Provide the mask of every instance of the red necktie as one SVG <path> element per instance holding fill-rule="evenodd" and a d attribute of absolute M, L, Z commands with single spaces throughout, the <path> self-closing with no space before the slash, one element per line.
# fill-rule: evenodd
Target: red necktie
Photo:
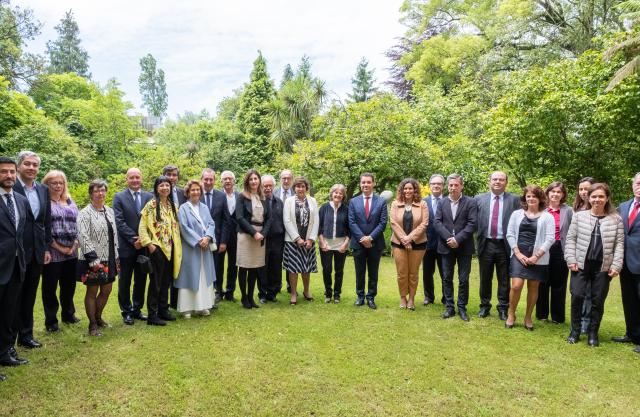
<path fill-rule="evenodd" d="M 492 239 L 496 239 L 498 234 L 498 221 L 500 206 L 500 200 L 499 196 L 495 196 L 495 200 L 492 212 L 491 219 L 490 231 L 491 237 Z"/>
<path fill-rule="evenodd" d="M 364 208 L 365 212 L 365 216 L 368 220 L 370 210 L 369 203 L 369 201 L 370 197 L 365 197 L 365 204 Z"/>
<path fill-rule="evenodd" d="M 640 202 L 636 201 L 634 204 L 634 207 L 629 216 L 628 227 L 629 228 L 631 228 L 637 215 L 640 210 Z"/>

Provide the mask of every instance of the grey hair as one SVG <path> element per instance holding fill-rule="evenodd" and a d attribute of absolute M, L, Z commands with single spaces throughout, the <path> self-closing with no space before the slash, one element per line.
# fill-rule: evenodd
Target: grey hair
<path fill-rule="evenodd" d="M 638 174 L 637 172 L 633 178 L 634 183 L 636 180 L 640 178 L 640 172 L 638 172 Z"/>
<path fill-rule="evenodd" d="M 163 167 L 162 175 L 165 175 L 165 177 L 167 173 L 171 171 L 176 171 L 179 178 L 180 174 L 180 171 L 178 167 L 174 165 L 167 165 Z"/>
<path fill-rule="evenodd" d="M 106 192 L 107 189 L 108 191 L 108 185 L 106 181 L 102 179 L 95 179 L 90 182 L 88 186 L 88 190 L 89 196 L 91 196 L 95 188 L 100 188 L 104 187 Z"/>
<path fill-rule="evenodd" d="M 464 180 L 462 176 L 461 175 L 456 173 L 451 173 L 453 174 L 448 175 L 447 179 L 447 183 L 451 181 L 452 180 L 459 180 L 462 186 L 464 184 Z"/>
<path fill-rule="evenodd" d="M 235 175 L 232 171 L 226 170 L 222 172 L 220 176 L 221 178 L 225 176 L 226 175 L 230 175 L 234 180 L 236 179 Z"/>
<path fill-rule="evenodd" d="M 210 173 L 214 175 L 215 178 L 215 171 L 213 169 L 206 167 L 208 168 L 204 168 L 201 175 L 201 178 L 203 178 L 206 173 Z"/>
<path fill-rule="evenodd" d="M 276 181 L 273 175 L 268 174 L 266 174 L 261 177 L 262 183 L 263 183 L 269 179 L 273 181 L 275 187 Z"/>
<path fill-rule="evenodd" d="M 333 192 L 339 189 L 343 192 L 343 202 L 346 198 L 346 195 L 347 191 L 346 187 L 342 184 L 338 183 L 339 184 L 335 184 L 330 188 L 329 195 L 329 199 L 330 201 L 333 193 Z"/>
<path fill-rule="evenodd" d="M 17 166 L 21 165 L 26 158 L 33 157 L 37 159 L 39 166 L 41 163 L 41 159 L 36 153 L 31 151 L 26 150 L 18 153 L 17 160 Z"/>
<path fill-rule="evenodd" d="M 282 178 L 283 174 L 287 173 L 291 175 L 293 179 L 293 172 L 289 169 L 285 169 L 283 170 L 282 170 L 280 174 L 280 178 Z"/>
<path fill-rule="evenodd" d="M 444 184 L 445 178 L 442 174 L 437 173 L 430 176 L 429 181 L 430 183 L 433 179 L 437 178 L 441 178 Z"/>

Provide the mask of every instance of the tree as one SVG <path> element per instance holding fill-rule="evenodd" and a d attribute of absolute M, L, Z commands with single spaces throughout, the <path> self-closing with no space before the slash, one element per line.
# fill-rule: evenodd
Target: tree
<path fill-rule="evenodd" d="M 151 54 L 148 54 L 140 59 L 141 73 L 138 79 L 139 85 L 139 90 L 143 100 L 143 106 L 146 107 L 150 116 L 163 117 L 166 113 L 168 106 L 168 96 L 166 91 L 165 74 L 162 69 L 157 68 L 157 63 L 155 59 Z"/>
<path fill-rule="evenodd" d="M 294 78 L 295 75 L 292 68 L 290 64 L 287 64 L 285 67 L 280 84 L 280 88 L 281 88 L 289 81 Z"/>
<path fill-rule="evenodd" d="M 243 93 L 244 88 L 240 87 L 233 90 L 231 96 L 224 97 L 217 106 L 216 111 L 217 111 L 216 116 L 230 121 L 235 122 L 236 120 L 240 104 L 240 99 Z"/>
<path fill-rule="evenodd" d="M 352 94 L 348 94 L 350 99 L 355 102 L 364 102 L 371 98 L 377 90 L 374 86 L 375 81 L 373 69 L 369 70 L 368 67 L 368 61 L 363 57 L 357 66 L 355 77 L 351 79 L 353 90 Z"/>
<path fill-rule="evenodd" d="M 304 77 L 310 79 L 312 78 L 311 71 L 311 64 L 310 59 L 307 55 L 303 55 L 299 64 L 296 74 L 298 76 Z"/>
<path fill-rule="evenodd" d="M 619 4 L 618 8 L 624 12 L 621 18 L 631 21 L 635 30 L 624 40 L 612 46 L 604 52 L 604 58 L 608 60 L 621 51 L 625 56 L 625 63 L 615 74 L 609 83 L 605 91 L 610 91 L 627 78 L 640 72 L 640 0 L 629 0 Z"/>
<path fill-rule="evenodd" d="M 42 72 L 44 65 L 44 60 L 41 56 L 24 52 L 24 48 L 27 41 L 32 40 L 39 34 L 42 24 L 36 20 L 31 9 L 22 9 L 18 7 L 11 8 L 9 0 L 0 0 L 0 77 L 9 82 L 10 87 L 17 87 L 20 82 L 30 83 L 36 76 Z"/>
<path fill-rule="evenodd" d="M 71 9 L 65 15 L 65 16 L 55 28 L 59 36 L 57 40 L 47 42 L 47 52 L 49 56 L 49 62 L 48 72 L 55 74 L 71 72 L 86 78 L 90 78 L 91 74 L 87 71 L 89 67 L 88 63 L 89 55 L 80 45 L 79 28 Z"/>
<path fill-rule="evenodd" d="M 259 50 L 258 58 L 254 61 L 249 83 L 245 87 L 240 100 L 237 116 L 237 124 L 240 130 L 244 135 L 244 159 L 249 167 L 265 167 L 271 164 L 273 153 L 269 141 L 271 134 L 271 125 L 268 115 L 268 105 L 276 96 L 274 85 L 268 74 L 266 61 Z"/>

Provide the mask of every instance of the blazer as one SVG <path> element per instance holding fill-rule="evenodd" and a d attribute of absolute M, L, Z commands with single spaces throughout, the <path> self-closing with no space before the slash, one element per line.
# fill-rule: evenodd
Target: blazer
<path fill-rule="evenodd" d="M 545 254 L 538 259 L 537 265 L 549 265 L 549 250 L 555 241 L 555 222 L 553 216 L 544 210 L 539 217 L 537 223 L 536 237 L 534 247 L 534 253 L 538 250 L 542 250 Z M 510 218 L 506 235 L 506 239 L 511 247 L 511 256 L 514 256 L 514 249 L 517 245 L 519 234 L 519 228 L 525 217 L 524 210 L 520 209 L 513 212 Z"/>
<path fill-rule="evenodd" d="M 475 248 L 473 238 L 473 234 L 476 228 L 477 214 L 477 204 L 474 198 L 463 195 L 460 198 L 455 218 L 453 218 L 451 208 L 451 200 L 447 197 L 443 198 L 439 203 L 436 215 L 434 222 L 434 226 L 438 234 L 438 253 L 443 254 L 449 254 L 452 250 L 446 243 L 447 238 L 454 237 L 460 246 L 454 250 L 464 255 L 471 255 L 475 253 Z"/>
<path fill-rule="evenodd" d="M 560 204 L 560 236 L 561 246 L 564 253 L 566 242 L 566 237 L 572 220 L 573 214 L 573 209 L 566 204 Z M 553 226 L 555 227 L 555 221 Z M 554 230 L 554 236 L 555 234 L 555 229 Z"/>
<path fill-rule="evenodd" d="M 222 229 L 219 243 L 228 244 L 236 241 L 238 226 L 236 213 L 240 198 L 240 194 L 234 190 L 234 194 L 236 199 L 236 209 L 231 214 L 229 211 L 225 192 L 221 191 L 223 199 L 223 204 L 222 217 L 223 215 Z"/>
<path fill-rule="evenodd" d="M 487 234 L 490 223 L 490 216 L 491 200 L 494 195 L 492 192 L 486 192 L 476 196 L 477 208 L 478 212 L 477 217 L 477 250 L 478 254 L 482 254 L 485 248 L 487 238 L 491 238 Z M 502 219 L 503 242 L 504 242 L 505 253 L 511 252 L 511 248 L 506 237 L 509 221 L 512 214 L 516 210 L 521 209 L 521 205 L 519 197 L 511 193 L 505 192 L 503 196 Z"/>
<path fill-rule="evenodd" d="M 251 220 L 253 212 L 251 199 L 246 198 L 243 194 L 237 194 L 235 217 L 237 224 L 237 233 L 246 233 L 254 236 L 257 232 L 251 223 Z M 264 220 L 262 225 L 262 229 L 260 233 L 264 236 L 269 235 L 271 224 L 270 210 L 268 205 L 265 200 L 261 200 L 264 208 Z"/>
<path fill-rule="evenodd" d="M 37 263 L 42 265 L 44 262 L 44 252 L 50 250 L 50 246 L 53 241 L 51 233 L 51 207 L 48 187 L 42 183 L 33 182 L 38 195 L 40 206 L 38 217 L 34 218 L 27 199 L 28 206 L 27 221 L 25 226 L 24 239 L 25 258 L 29 263 L 34 255 Z M 18 193 L 26 197 L 26 193 L 20 180 L 16 180 L 13 190 Z"/>
<path fill-rule="evenodd" d="M 428 240 L 425 231 L 429 222 L 429 211 L 426 202 L 421 201 L 418 203 L 414 202 L 411 206 L 412 218 L 412 231 L 407 235 L 412 238 L 412 242 L 418 244 L 423 243 Z M 391 227 L 392 231 L 391 242 L 397 244 L 401 244 L 400 238 L 407 236 L 403 228 L 405 208 L 406 204 L 394 200 L 391 205 L 390 218 Z"/>
<path fill-rule="evenodd" d="M 283 217 L 284 209 L 284 203 L 278 198 L 272 195 L 271 199 L 265 199 L 266 204 L 269 205 L 270 203 L 271 221 L 271 225 L 268 237 L 279 237 L 283 240 L 285 233 L 285 229 Z"/>
<path fill-rule="evenodd" d="M 119 258 L 118 249 L 118 236 L 114 213 L 110 207 L 105 206 L 105 212 L 99 212 L 90 204 L 80 211 L 77 219 L 78 227 L 78 239 L 80 247 L 79 256 L 79 260 L 87 260 L 89 263 L 95 260 L 108 261 L 109 257 L 109 237 L 107 224 L 104 221 L 104 215 L 112 226 L 114 236 L 115 254 L 116 259 Z"/>
<path fill-rule="evenodd" d="M 629 224 L 629 212 L 634 199 L 626 201 L 619 206 L 619 213 L 622 219 L 624 231 L 624 265 L 631 273 L 636 275 L 640 274 L 640 215 L 636 216 L 633 224 Z"/>
<path fill-rule="evenodd" d="M 137 256 L 138 252 L 134 247 L 134 243 L 138 234 L 141 212 L 137 210 L 134 198 L 128 188 L 115 194 L 112 205 L 118 234 L 118 248 L 119 256 L 123 258 L 128 258 Z M 147 202 L 153 198 L 153 193 L 140 190 L 140 195 L 141 209 L 145 206 Z"/>
<path fill-rule="evenodd" d="M 603 248 L 603 259 L 601 271 L 607 271 L 612 268 L 618 272 L 622 270 L 624 253 L 624 232 L 623 221 L 620 215 L 616 213 L 608 216 L 600 220 L 600 229 Z M 564 254 L 567 264 L 577 264 L 579 269 L 584 269 L 584 264 L 587 252 L 591 239 L 591 234 L 595 225 L 595 221 L 588 210 L 575 213 L 567 235 L 566 249 Z"/>
<path fill-rule="evenodd" d="M 20 194 L 14 192 L 13 197 L 18 209 L 16 216 L 18 220 L 18 228 L 12 223 L 4 197 L 0 197 L 0 285 L 6 285 L 10 280 L 13 274 L 16 263 L 16 255 L 18 259 L 19 275 L 21 281 L 24 280 L 26 265 L 25 251 L 23 246 L 25 229 L 27 221 L 27 212 L 30 211 L 28 199 Z"/>
<path fill-rule="evenodd" d="M 204 269 L 206 285 L 209 286 L 216 280 L 214 264 L 214 259 L 209 249 L 202 250 L 199 245 L 199 241 L 205 236 L 213 238 L 215 234 L 215 225 L 210 215 L 210 211 L 204 203 L 200 203 L 195 208 L 200 216 L 200 220 L 194 215 L 192 206 L 189 202 L 181 205 L 178 211 L 178 219 L 181 233 L 182 253 L 181 265 L 178 277 L 174 283 L 174 287 L 189 289 L 195 291 L 207 289 L 200 287 L 200 282 L 201 262 Z"/>
<path fill-rule="evenodd" d="M 427 250 L 436 250 L 438 246 L 438 235 L 434 225 L 435 213 L 432 207 L 433 196 L 424 197 L 423 201 L 427 204 L 428 212 L 429 221 L 426 230 L 427 246 Z M 443 195 L 439 198 L 445 198 Z"/>
<path fill-rule="evenodd" d="M 305 240 L 317 241 L 319 222 L 319 212 L 316 200 L 312 197 L 307 195 L 306 197 L 310 212 L 309 222 L 306 236 L 300 236 L 298 232 L 295 209 L 296 205 L 296 196 L 288 197 L 284 203 L 283 218 L 286 233 L 285 234 L 285 241 L 290 242 L 295 242 L 299 237 Z"/>
<path fill-rule="evenodd" d="M 211 202 L 210 215 L 215 225 L 215 236 L 214 236 L 216 243 L 221 242 L 222 230 L 225 217 L 224 215 L 224 211 L 226 208 L 226 200 L 225 193 L 221 191 L 215 189 L 211 191 Z M 203 193 L 200 200 L 206 207 L 205 194 L 207 193 Z"/>
<path fill-rule="evenodd" d="M 384 231 L 386 227 L 388 219 L 388 212 L 385 199 L 372 193 L 371 199 L 369 217 L 365 218 L 364 205 L 364 198 L 362 194 L 351 199 L 349 203 L 348 214 L 351 239 L 349 244 L 351 249 L 360 249 L 365 248 L 358 241 L 365 236 L 370 236 L 373 240 L 372 244 L 375 249 L 382 251 L 385 247 Z"/>
<path fill-rule="evenodd" d="M 180 205 L 184 204 L 187 200 L 186 195 L 185 197 L 184 191 L 182 187 L 176 186 L 177 187 L 172 187 L 176 190 L 177 200 L 179 201 L 174 201 L 174 203 L 176 207 L 176 209 L 178 209 Z"/>
<path fill-rule="evenodd" d="M 326 238 L 333 238 L 334 209 L 328 201 L 319 208 L 319 213 L 318 234 Z M 348 213 L 348 207 L 346 204 L 342 203 L 337 211 L 336 230 L 336 237 L 341 237 L 350 236 Z"/>
<path fill-rule="evenodd" d="M 282 187 L 278 187 L 273 191 L 273 195 L 282 201 L 281 195 L 282 191 Z M 295 194 L 293 188 L 290 188 L 289 190 L 290 196 L 293 196 Z"/>
<path fill-rule="evenodd" d="M 173 265 L 172 277 L 177 278 L 180 270 L 182 257 L 182 247 L 179 223 L 177 217 L 178 213 L 174 216 L 172 210 L 170 217 L 171 227 L 169 232 L 172 245 L 171 249 L 166 245 L 162 245 L 161 235 L 161 231 L 156 220 L 156 200 L 152 199 L 144 206 L 142 210 L 138 232 L 142 246 L 145 247 L 152 243 L 156 246 L 156 250 L 161 250 L 167 258 L 171 257 Z M 176 207 L 176 211 L 180 210 Z"/>

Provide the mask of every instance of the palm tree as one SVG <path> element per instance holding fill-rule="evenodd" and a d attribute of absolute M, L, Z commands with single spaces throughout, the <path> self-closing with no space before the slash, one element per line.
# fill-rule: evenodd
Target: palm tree
<path fill-rule="evenodd" d="M 630 76 L 640 72 L 640 36 L 636 35 L 607 49 L 604 53 L 604 59 L 608 60 L 621 50 L 625 54 L 626 62 L 614 75 L 604 92 L 609 92 L 625 79 Z M 636 26 L 640 23 L 640 0 L 628 0 L 621 3 L 617 6 L 623 13 L 622 18 L 632 22 L 632 28 Z"/>

